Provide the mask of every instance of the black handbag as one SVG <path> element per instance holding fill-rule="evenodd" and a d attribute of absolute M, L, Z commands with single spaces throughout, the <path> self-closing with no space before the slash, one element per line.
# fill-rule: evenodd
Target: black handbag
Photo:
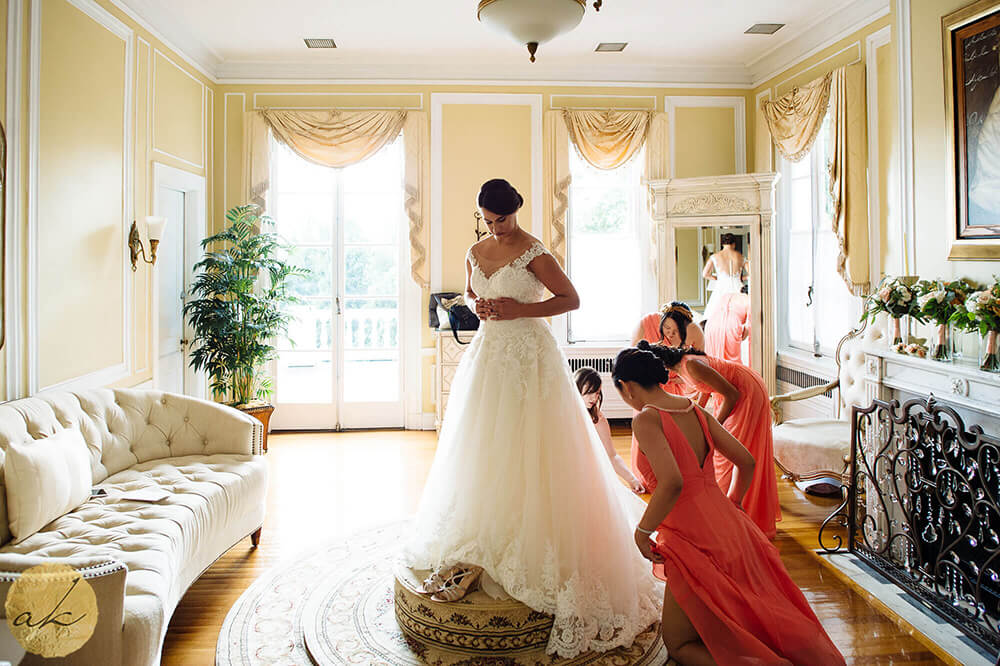
<path fill-rule="evenodd" d="M 455 302 L 462 295 L 454 292 L 432 293 L 429 303 L 429 322 L 432 327 L 439 328 L 440 324 L 437 314 L 437 307 L 444 309 L 448 314 L 450 326 L 454 337 L 458 344 L 468 344 L 459 338 L 458 331 L 466 331 L 477 330 L 479 326 L 479 319 L 471 309 L 462 302 Z"/>

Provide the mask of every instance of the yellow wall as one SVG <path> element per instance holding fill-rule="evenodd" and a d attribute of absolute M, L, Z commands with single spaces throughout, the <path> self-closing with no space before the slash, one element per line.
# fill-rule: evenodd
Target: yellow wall
<path fill-rule="evenodd" d="M 152 377 L 151 274 L 144 266 L 132 274 L 125 243 L 131 220 L 151 214 L 152 163 L 158 161 L 206 176 L 211 165 L 210 151 L 213 84 L 107 0 L 96 0 L 89 14 L 66 0 L 47 0 L 42 3 L 38 31 L 40 65 L 36 73 L 30 63 L 32 34 L 28 1 L 19 28 L 23 34 L 20 69 L 14 70 L 24 94 L 21 103 L 26 110 L 28 91 L 37 77 L 38 121 L 36 126 L 25 112 L 18 141 L 28 162 L 28 144 L 38 141 L 36 218 L 27 214 L 27 193 L 32 166 L 24 163 L 12 185 L 23 192 L 25 215 L 16 222 L 23 238 L 36 237 L 38 262 L 36 289 L 37 337 L 29 342 L 36 348 L 38 389 L 120 366 L 125 370 L 113 383 L 126 386 L 141 384 Z M 22 310 L 7 312 L 9 327 L 28 333 L 28 271 L 22 277 Z M 31 356 L 23 349 L 21 385 L 27 389 Z M 20 247 L 26 269 L 28 246 Z"/>
<path fill-rule="evenodd" d="M 706 107 L 685 107 L 681 106 L 676 109 L 675 128 L 675 177 L 682 178 L 736 174 L 734 144 L 735 140 L 734 119 L 734 110 L 730 108 Z"/>
<path fill-rule="evenodd" d="M 897 54 L 894 44 L 891 42 L 877 48 L 876 55 L 878 85 L 877 122 L 878 139 L 878 151 L 880 166 L 878 177 L 879 197 L 879 215 L 881 246 L 881 269 L 884 274 L 902 274 L 904 270 L 903 261 L 904 254 L 903 239 L 899 231 L 902 213 L 901 206 L 899 143 L 899 125 L 897 65 Z"/>
<path fill-rule="evenodd" d="M 38 386 L 45 387 L 107 367 L 125 363 L 127 341 L 122 334 L 125 316 L 123 251 L 127 231 L 122 222 L 126 196 L 122 188 L 126 164 L 124 138 L 126 127 L 126 42 L 67 2 L 43 3 L 39 114 L 37 255 L 45 261 L 38 271 Z M 73 337 L 66 336 L 70 324 L 75 324 Z"/>
<path fill-rule="evenodd" d="M 992 281 L 992 276 L 1000 270 L 1000 261 L 951 261 L 947 259 L 954 221 L 953 212 L 946 209 L 945 200 L 947 147 L 945 140 L 945 129 L 949 120 L 945 115 L 942 33 L 941 18 L 971 3 L 966 0 L 915 0 L 911 5 L 911 44 L 914 189 L 915 265 L 910 268 L 913 273 L 929 278 L 946 278 L 966 276 L 979 281 Z"/>
<path fill-rule="evenodd" d="M 467 249 L 475 240 L 473 215 L 476 211 L 476 198 L 481 184 L 492 178 L 504 178 L 511 182 L 524 198 L 525 204 L 517 214 L 519 225 L 531 231 L 531 144 L 523 139 L 531 136 L 531 108 L 526 106 L 451 104 L 442 106 L 442 188 L 444 194 L 441 208 L 445 231 L 442 235 L 442 290 L 463 292 L 465 284 L 465 258 Z"/>

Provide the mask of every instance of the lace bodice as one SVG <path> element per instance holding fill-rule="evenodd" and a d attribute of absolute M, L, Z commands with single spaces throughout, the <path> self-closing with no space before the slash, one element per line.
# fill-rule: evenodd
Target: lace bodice
<path fill-rule="evenodd" d="M 537 257 L 548 252 L 542 243 L 535 240 L 528 249 L 512 261 L 487 276 L 479 264 L 470 248 L 467 256 L 472 266 L 471 284 L 473 291 L 479 296 L 486 299 L 506 297 L 522 303 L 530 303 L 539 302 L 542 298 L 545 287 L 528 268 L 528 264 Z"/>

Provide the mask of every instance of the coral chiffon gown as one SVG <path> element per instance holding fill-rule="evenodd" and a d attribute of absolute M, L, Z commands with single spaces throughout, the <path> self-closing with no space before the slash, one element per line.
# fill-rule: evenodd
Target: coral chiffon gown
<path fill-rule="evenodd" d="M 662 563 L 653 564 L 654 575 L 666 581 L 675 599 L 687 615 L 717 664 L 785 664 L 823 666 L 845 664 L 844 658 L 832 642 L 800 590 L 790 578 L 777 551 L 753 522 L 728 499 L 716 482 L 710 463 L 715 449 L 703 412 L 696 410 L 709 451 L 702 463 L 668 411 L 659 411 L 664 433 L 684 481 L 679 499 L 659 527 L 654 550 L 664 558 Z M 646 458 L 640 451 L 641 480 L 651 492 L 658 483 Z"/>
<path fill-rule="evenodd" d="M 742 505 L 748 515 L 767 537 L 773 539 L 776 534 L 776 521 L 781 519 L 776 477 L 774 470 L 771 411 L 768 393 L 763 380 L 755 371 L 740 364 L 709 356 L 686 355 L 676 369 L 681 378 L 690 386 L 699 392 L 712 395 L 717 416 L 724 398 L 711 386 L 700 383 L 691 377 L 688 364 L 702 362 L 706 363 L 740 391 L 741 397 L 728 418 L 722 424 L 751 454 L 757 463 L 753 480 Z M 728 490 L 732 478 L 733 464 L 723 456 L 717 454 L 714 458 L 714 466 L 717 482 L 721 489 Z"/>
<path fill-rule="evenodd" d="M 733 362 L 750 365 L 750 358 L 744 359 L 742 353 L 744 334 L 748 324 L 750 304 L 749 299 L 744 293 L 730 293 L 724 295 L 720 298 L 715 317 L 709 320 L 705 326 L 705 351 L 707 355 Z"/>

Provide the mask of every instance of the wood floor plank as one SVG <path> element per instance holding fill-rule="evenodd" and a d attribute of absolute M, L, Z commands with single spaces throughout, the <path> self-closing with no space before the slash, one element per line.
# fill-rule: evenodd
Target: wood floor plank
<path fill-rule="evenodd" d="M 166 637 L 162 662 L 165 666 L 213 665 L 216 641 L 227 612 L 246 588 L 268 569 L 322 543 L 377 524 L 404 518 L 413 514 L 435 452 L 436 436 L 433 432 L 377 431 L 352 433 L 271 434 L 267 458 L 270 474 L 265 524 L 259 548 L 253 550 L 248 537 L 226 553 L 191 586 L 175 610 Z M 814 540 L 817 526 L 835 502 L 808 499 L 787 482 L 779 481 L 784 516 L 775 542 L 793 579 L 802 589 L 823 624 L 850 664 L 923 666 L 942 663 L 934 654 L 880 613 L 818 563 L 802 544 Z M 616 446 L 627 460 L 629 437 L 616 428 Z"/>

